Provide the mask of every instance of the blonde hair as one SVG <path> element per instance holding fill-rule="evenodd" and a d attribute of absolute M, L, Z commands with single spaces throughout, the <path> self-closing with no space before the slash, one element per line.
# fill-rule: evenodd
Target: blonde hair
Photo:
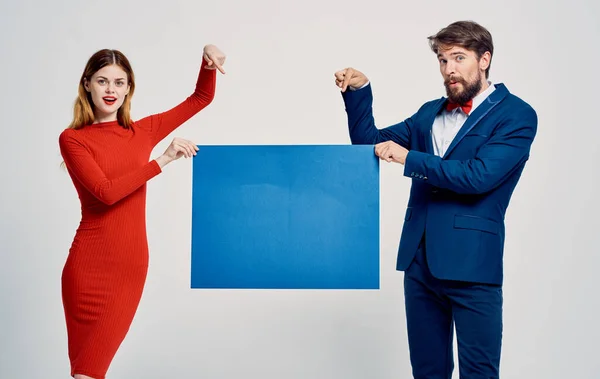
<path fill-rule="evenodd" d="M 124 70 L 127 75 L 128 83 L 130 87 L 122 105 L 119 109 L 117 115 L 117 119 L 120 125 L 127 129 L 131 127 L 133 122 L 130 115 L 131 101 L 135 88 L 135 80 L 133 71 L 127 58 L 119 50 L 106 49 L 98 51 L 90 57 L 86 65 L 79 82 L 78 95 L 74 104 L 73 119 L 68 128 L 73 129 L 79 129 L 94 122 L 95 118 L 94 113 L 94 105 L 90 94 L 85 88 L 85 83 L 90 80 L 95 73 L 104 67 L 113 64 L 117 65 Z"/>

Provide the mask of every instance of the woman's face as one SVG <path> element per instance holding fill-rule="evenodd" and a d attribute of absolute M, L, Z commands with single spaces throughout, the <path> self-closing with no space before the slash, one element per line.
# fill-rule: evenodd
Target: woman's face
<path fill-rule="evenodd" d="M 90 93 L 95 107 L 94 115 L 96 123 L 100 122 L 115 121 L 117 118 L 117 113 L 124 101 L 126 96 L 129 92 L 130 87 L 127 75 L 123 69 L 115 64 L 106 66 L 99 70 L 90 78 L 84 82 L 85 89 Z"/>

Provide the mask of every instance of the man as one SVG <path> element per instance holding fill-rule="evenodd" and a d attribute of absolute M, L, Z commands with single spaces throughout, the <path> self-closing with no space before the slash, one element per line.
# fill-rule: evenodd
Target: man
<path fill-rule="evenodd" d="M 493 50 L 492 35 L 483 27 L 474 22 L 460 21 L 443 28 L 435 35 L 428 37 L 430 46 L 438 58 L 447 96 L 425 103 L 412 117 L 381 130 L 375 126 L 372 111 L 372 94 L 370 82 L 364 74 L 351 68 L 335 72 L 335 79 L 345 103 L 352 144 L 375 144 L 375 155 L 384 161 L 404 164 L 404 175 L 413 179 L 399 247 L 397 269 L 405 272 L 404 279 L 405 304 L 410 357 L 413 375 L 417 379 L 451 378 L 454 367 L 452 347 L 454 325 L 456 326 L 460 377 L 465 379 L 484 378 L 499 378 L 502 331 L 502 310 L 503 254 L 505 234 L 504 217 L 511 196 L 526 163 L 537 128 L 537 114 L 529 105 L 509 92 L 504 84 L 492 84 L 488 79 Z"/>

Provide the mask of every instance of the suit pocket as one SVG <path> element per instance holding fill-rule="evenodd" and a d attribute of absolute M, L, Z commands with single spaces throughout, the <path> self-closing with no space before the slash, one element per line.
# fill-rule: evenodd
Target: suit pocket
<path fill-rule="evenodd" d="M 487 134 L 471 133 L 467 134 L 462 138 L 476 137 L 481 138 L 487 138 L 488 136 Z"/>
<path fill-rule="evenodd" d="M 499 224 L 495 221 L 488 219 L 476 216 L 466 215 L 455 215 L 454 222 L 454 228 L 459 229 L 465 229 L 476 230 L 485 232 L 493 234 L 499 234 Z"/>

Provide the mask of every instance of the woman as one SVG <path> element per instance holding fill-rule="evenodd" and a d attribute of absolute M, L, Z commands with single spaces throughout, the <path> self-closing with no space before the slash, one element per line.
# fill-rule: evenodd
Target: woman
<path fill-rule="evenodd" d="M 183 156 L 189 158 L 196 154 L 197 148 L 191 141 L 175 138 L 163 154 L 149 161 L 153 148 L 170 133 L 209 104 L 214 98 L 217 68 L 223 74 L 224 55 L 215 45 L 206 45 L 203 52 L 203 58 L 194 93 L 173 109 L 133 122 L 130 117 L 131 98 L 135 88 L 134 74 L 126 57 L 119 51 L 106 49 L 97 52 L 88 61 L 79 84 L 79 94 L 75 103 L 73 123 L 59 136 L 60 149 L 66 167 L 80 199 L 82 219 L 75 235 L 62 275 L 62 293 L 68 336 L 68 349 L 71 366 L 71 375 L 76 379 L 104 379 L 110 363 L 129 329 L 142 294 L 148 267 L 148 249 L 145 220 L 146 182 L 161 172 L 165 165 Z"/>

